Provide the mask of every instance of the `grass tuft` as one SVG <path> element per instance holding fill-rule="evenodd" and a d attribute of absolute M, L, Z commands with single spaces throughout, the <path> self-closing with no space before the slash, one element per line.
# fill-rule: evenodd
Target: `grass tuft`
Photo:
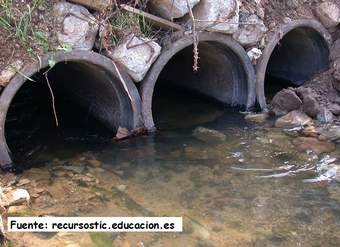
<path fill-rule="evenodd" d="M 26 49 L 28 53 L 33 53 L 34 49 L 33 50 L 32 44 L 38 45 L 43 47 L 44 51 L 48 51 L 48 40 L 47 35 L 43 32 L 35 30 L 32 22 L 32 18 L 33 14 L 42 4 L 42 0 L 33 0 L 30 4 L 26 4 L 23 8 L 19 9 L 14 6 L 12 0 L 0 0 L 0 27 L 8 32 L 10 36 L 15 36 L 18 40 Z"/>

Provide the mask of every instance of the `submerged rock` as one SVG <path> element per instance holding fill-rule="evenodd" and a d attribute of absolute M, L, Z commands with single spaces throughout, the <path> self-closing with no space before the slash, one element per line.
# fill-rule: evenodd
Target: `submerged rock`
<path fill-rule="evenodd" d="M 150 0 L 148 3 L 151 12 L 164 18 L 170 20 L 182 17 L 189 12 L 189 11 L 186 0 Z M 198 4 L 200 0 L 188 0 L 189 4 L 191 8 Z"/>
<path fill-rule="evenodd" d="M 291 89 L 284 89 L 275 95 L 271 103 L 272 108 L 271 111 L 277 116 L 282 116 L 294 110 L 298 110 L 302 105 L 302 101 L 301 100 L 295 92 Z"/>
<path fill-rule="evenodd" d="M 297 111 L 293 111 L 282 117 L 276 120 L 275 125 L 276 127 L 281 128 L 291 128 L 303 126 L 307 125 L 312 123 L 312 119 L 304 113 L 300 111 L 296 110 Z"/>
<path fill-rule="evenodd" d="M 267 120 L 269 116 L 267 113 L 260 113 L 258 114 L 249 114 L 245 116 L 245 120 L 258 123 L 261 123 Z"/>
<path fill-rule="evenodd" d="M 218 131 L 202 127 L 198 127 L 194 130 L 193 135 L 193 136 L 199 140 L 210 143 L 226 142 L 226 135 Z"/>
<path fill-rule="evenodd" d="M 196 26 L 203 29 L 207 28 L 208 30 L 220 32 L 230 34 L 234 33 L 238 29 L 239 15 L 239 4 L 238 0 L 200 0 L 200 2 L 194 7 L 193 12 L 195 18 L 199 20 L 204 20 L 204 22 L 197 22 Z"/>
<path fill-rule="evenodd" d="M 142 81 L 151 66 L 160 54 L 161 50 L 161 46 L 157 43 L 148 38 L 142 37 L 137 36 L 133 34 L 130 34 L 113 50 L 112 55 L 112 59 L 124 67 L 129 75 L 130 75 L 135 82 L 139 82 Z"/>
<path fill-rule="evenodd" d="M 327 181 L 335 181 L 339 182 L 340 180 L 340 166 L 335 164 L 332 164 L 327 167 L 328 168 L 321 169 L 321 173 L 318 177 L 311 179 L 305 179 L 304 182 L 311 182 L 311 183 Z"/>
<path fill-rule="evenodd" d="M 315 138 L 311 137 L 299 137 L 295 139 L 294 138 L 293 143 L 297 149 L 297 150 L 302 152 L 310 150 L 317 154 L 328 153 L 329 153 L 335 150 L 335 144 L 330 142 L 321 141 Z"/>
<path fill-rule="evenodd" d="M 88 160 L 88 163 L 93 167 L 97 168 L 102 166 L 102 162 L 98 161 L 100 160 L 95 159 L 92 159 Z"/>
<path fill-rule="evenodd" d="M 57 34 L 58 41 L 60 45 L 68 45 L 72 47 L 72 49 L 79 50 L 92 50 L 99 27 L 95 18 L 85 7 L 65 2 L 59 2 L 53 6 L 53 11 L 57 21 L 63 28 Z"/>

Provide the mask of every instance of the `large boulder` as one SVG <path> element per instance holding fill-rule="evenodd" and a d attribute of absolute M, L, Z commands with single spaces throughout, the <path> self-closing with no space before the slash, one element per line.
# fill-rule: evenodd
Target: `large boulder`
<path fill-rule="evenodd" d="M 78 4 L 83 5 L 91 9 L 99 11 L 103 10 L 111 6 L 112 4 L 112 0 L 68 0 L 71 2 Z"/>
<path fill-rule="evenodd" d="M 281 128 L 291 128 L 304 126 L 312 123 L 312 119 L 304 113 L 300 111 L 296 110 L 295 110 L 280 118 L 276 120 L 275 125 L 276 127 Z"/>
<path fill-rule="evenodd" d="M 151 12 L 157 15 L 166 19 L 170 20 L 182 17 L 189 12 L 189 11 L 186 0 L 150 0 L 148 3 Z M 189 4 L 191 8 L 198 4 L 200 0 L 188 0 Z"/>
<path fill-rule="evenodd" d="M 295 139 L 294 138 L 293 143 L 298 151 L 302 152 L 310 150 L 317 154 L 328 153 L 334 151 L 335 149 L 336 148 L 334 143 L 329 142 L 319 141 L 318 139 L 311 137 L 299 137 Z"/>
<path fill-rule="evenodd" d="M 282 116 L 294 110 L 298 110 L 302 105 L 302 101 L 301 100 L 295 92 L 291 89 L 284 89 L 275 95 L 271 103 L 272 109 L 271 111 L 277 116 Z"/>
<path fill-rule="evenodd" d="M 324 26 L 328 28 L 337 26 L 340 22 L 340 10 L 337 4 L 334 3 L 330 1 L 326 1 L 328 2 L 324 2 L 318 5 L 316 9 L 316 13 L 319 18 L 323 24 Z"/>
<path fill-rule="evenodd" d="M 85 7 L 65 2 L 59 2 L 54 5 L 53 12 L 56 18 L 57 22 L 61 25 L 62 29 L 57 32 L 58 41 L 60 45 L 66 45 L 70 46 L 75 50 L 92 50 L 94 45 L 96 36 L 98 32 L 99 25 L 94 17 Z"/>
<path fill-rule="evenodd" d="M 239 4 L 238 0 L 200 0 L 199 4 L 194 7 L 193 12 L 195 19 L 200 20 L 204 20 L 204 22 L 199 22 L 195 25 L 200 28 L 229 34 L 234 33 L 238 29 L 239 15 Z"/>
<path fill-rule="evenodd" d="M 302 99 L 303 103 L 303 107 L 302 108 L 305 113 L 311 117 L 316 118 L 319 113 L 321 109 L 318 101 L 315 94 L 312 90 L 311 88 L 309 88 L 301 87 L 297 89 L 297 93 Z"/>
<path fill-rule="evenodd" d="M 151 66 L 160 54 L 161 48 L 159 44 L 147 38 L 134 35 L 135 34 L 130 34 L 113 50 L 112 55 L 112 59 L 118 63 L 125 68 L 128 74 L 132 77 L 135 82 L 140 82 L 145 76 Z"/>
<path fill-rule="evenodd" d="M 218 143 L 225 142 L 226 140 L 226 135 L 218 131 L 202 127 L 198 127 L 194 130 L 193 135 L 193 136 L 199 140 L 209 143 Z"/>
<path fill-rule="evenodd" d="M 247 47 L 255 45 L 260 42 L 264 35 L 267 31 L 268 30 L 264 24 L 264 22 L 256 15 L 254 15 L 240 14 L 240 19 L 239 28 L 233 35 L 234 39 L 235 39 L 242 44 L 242 45 Z"/>

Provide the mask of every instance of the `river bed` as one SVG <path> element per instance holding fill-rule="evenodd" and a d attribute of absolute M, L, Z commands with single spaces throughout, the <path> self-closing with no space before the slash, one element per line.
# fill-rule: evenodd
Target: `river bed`
<path fill-rule="evenodd" d="M 24 171 L 19 174 L 1 174 L 1 183 L 16 187 L 25 188 L 30 192 L 32 199 L 30 207 L 20 206 L 10 210 L 9 215 L 34 216 L 182 216 L 184 220 L 184 233 L 9 233 L 8 237 L 12 246 L 141 246 L 158 247 L 156 246 L 192 246 L 196 247 L 229 246 L 247 247 L 252 246 L 280 246 L 284 247 L 301 246 L 340 246 L 340 184 L 332 180 L 317 182 L 310 180 L 319 177 L 320 167 L 334 163 L 340 158 L 340 149 L 328 154 L 317 155 L 310 152 L 298 152 L 291 143 L 292 138 L 280 129 L 274 128 L 271 121 L 256 125 L 246 122 L 238 109 L 222 109 L 206 103 L 191 101 L 191 103 L 180 101 L 167 104 L 163 98 L 162 108 L 154 107 L 157 116 L 156 121 L 159 129 L 156 133 L 117 142 L 100 138 L 80 139 L 63 136 L 57 141 L 50 142 L 32 159 L 26 163 Z M 221 132 L 227 136 L 226 142 L 205 142 L 198 139 L 192 134 L 198 125 Z"/>

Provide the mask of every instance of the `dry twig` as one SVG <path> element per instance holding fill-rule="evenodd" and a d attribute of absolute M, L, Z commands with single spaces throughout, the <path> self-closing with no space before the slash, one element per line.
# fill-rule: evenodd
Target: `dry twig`
<path fill-rule="evenodd" d="M 193 49 L 193 55 L 194 59 L 193 66 L 193 71 L 197 72 L 199 68 L 198 63 L 199 59 L 198 42 L 199 44 L 198 36 L 196 30 L 196 25 L 194 16 L 188 0 L 186 0 L 188 9 L 189 11 L 190 17 L 192 20 L 192 28 L 193 44 L 194 48 Z"/>
<path fill-rule="evenodd" d="M 49 90 L 51 95 L 52 105 L 54 116 L 57 128 L 59 125 L 59 123 L 56 110 L 55 103 L 55 99 L 52 88 L 49 81 L 48 76 L 49 69 L 48 71 L 47 69 L 47 71 L 43 73 L 45 77 Z"/>

